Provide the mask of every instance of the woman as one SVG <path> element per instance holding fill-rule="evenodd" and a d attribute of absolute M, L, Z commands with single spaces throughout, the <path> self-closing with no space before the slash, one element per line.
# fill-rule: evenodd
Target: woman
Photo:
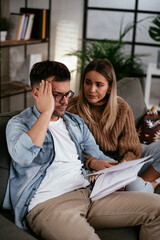
<path fill-rule="evenodd" d="M 136 130 L 132 110 L 125 100 L 117 96 L 117 91 L 116 78 L 113 66 L 109 60 L 105 59 L 97 59 L 90 62 L 86 67 L 83 74 L 81 89 L 79 96 L 75 97 L 69 102 L 68 111 L 77 114 L 84 119 L 85 122 L 94 136 L 102 151 L 119 162 L 127 161 L 137 159 L 154 153 L 154 162 L 145 164 L 140 171 L 141 178 L 137 178 L 137 180 L 127 186 L 126 190 L 131 190 L 153 192 L 159 188 L 160 166 L 160 144 L 156 142 L 148 146 L 142 151 L 141 145 Z M 106 168 L 105 161 L 87 157 L 86 166 L 89 169 L 98 170 Z"/>

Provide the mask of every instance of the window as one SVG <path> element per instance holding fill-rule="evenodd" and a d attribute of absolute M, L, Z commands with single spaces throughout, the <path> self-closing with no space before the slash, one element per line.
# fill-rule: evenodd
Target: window
<path fill-rule="evenodd" d="M 136 27 L 129 32 L 123 40 L 126 41 L 131 50 L 131 54 L 140 53 L 149 55 L 142 58 L 143 68 L 146 74 L 148 63 L 157 61 L 157 50 L 159 49 L 160 45 L 159 43 L 152 40 L 148 34 L 148 30 L 154 17 L 160 14 L 160 7 L 159 0 L 152 0 L 154 1 L 146 0 L 106 0 L 85 0 L 84 19 L 84 32 L 83 39 L 94 40 L 110 39 L 114 40 L 118 39 L 121 25 L 122 24 L 123 28 L 128 24 L 130 24 L 140 20 L 146 19 L 138 23 Z"/>

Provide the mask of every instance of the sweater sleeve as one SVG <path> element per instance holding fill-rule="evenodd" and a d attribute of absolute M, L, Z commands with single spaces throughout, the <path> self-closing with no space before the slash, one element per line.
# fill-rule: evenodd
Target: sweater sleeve
<path fill-rule="evenodd" d="M 124 160 L 128 160 L 126 161 L 137 159 L 141 157 L 142 149 L 138 136 L 135 126 L 134 117 L 131 109 L 128 105 L 127 114 L 125 115 L 125 119 L 123 123 L 123 129 L 118 142 L 119 148 L 118 146 L 119 152 L 119 157 L 120 161 Z"/>

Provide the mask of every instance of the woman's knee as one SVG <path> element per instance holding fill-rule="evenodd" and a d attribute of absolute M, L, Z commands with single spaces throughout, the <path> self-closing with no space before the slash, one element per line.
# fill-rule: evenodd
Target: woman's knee
<path fill-rule="evenodd" d="M 137 177 L 137 179 L 126 186 L 126 191 L 131 191 L 144 192 L 148 192 L 153 193 L 154 191 L 154 189 L 151 183 L 149 182 L 144 181 L 141 177 Z"/>
<path fill-rule="evenodd" d="M 157 141 L 152 143 L 148 145 L 147 145 L 143 148 L 142 157 L 145 156 L 153 155 L 160 152 L 160 141 Z"/>

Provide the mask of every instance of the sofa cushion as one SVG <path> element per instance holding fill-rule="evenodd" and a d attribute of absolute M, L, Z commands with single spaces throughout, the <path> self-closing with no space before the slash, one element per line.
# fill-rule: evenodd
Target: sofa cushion
<path fill-rule="evenodd" d="M 1 113 L 0 116 L 0 131 L 1 135 L 0 154 L 0 181 L 1 185 L 0 196 L 0 208 L 2 205 L 3 201 L 7 185 L 8 178 L 9 174 L 10 158 L 7 148 L 6 138 L 5 135 L 5 131 L 8 120 L 13 116 L 19 113 L 19 111 L 13 111 L 15 112 L 7 113 Z"/>
<path fill-rule="evenodd" d="M 96 232 L 100 238 L 102 240 L 109 240 L 107 239 L 112 240 L 134 240 L 139 239 L 139 233 L 140 227 L 132 228 L 134 227 L 125 227 L 121 228 L 114 228 L 100 229 L 96 230 Z"/>
<path fill-rule="evenodd" d="M 11 240 L 15 239 L 20 240 L 35 240 L 36 238 L 24 231 L 19 228 L 12 222 L 6 218 L 4 216 L 0 215 L 0 239 L 3 240 Z"/>
<path fill-rule="evenodd" d="M 148 111 L 146 115 L 145 115 L 139 128 L 138 131 L 140 142 L 144 144 L 149 144 L 153 142 L 158 141 L 160 140 L 160 121 L 159 116 L 157 110 L 155 106 L 154 106 L 149 110 Z"/>
<path fill-rule="evenodd" d="M 118 96 L 122 97 L 130 106 L 132 110 L 134 115 L 136 128 L 138 128 L 141 121 L 143 117 L 146 113 L 147 112 L 147 108 L 145 103 L 144 101 L 144 97 L 141 84 L 139 79 L 137 78 L 123 78 L 117 82 L 117 92 Z"/>

